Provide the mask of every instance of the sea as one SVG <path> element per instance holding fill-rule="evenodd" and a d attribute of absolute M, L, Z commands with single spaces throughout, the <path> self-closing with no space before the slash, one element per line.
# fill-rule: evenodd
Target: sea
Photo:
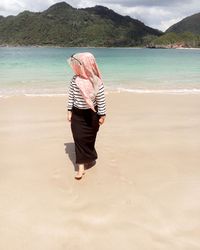
<path fill-rule="evenodd" d="M 69 83 L 74 74 L 66 61 L 72 54 L 80 52 L 89 52 L 93 53 L 95 57 L 101 72 L 106 92 L 124 92 L 124 91 L 136 93 L 157 93 L 180 94 L 200 94 L 200 49 L 159 49 L 137 48 L 70 48 L 48 47 L 0 47 L 0 97 L 7 97 L 19 95 L 34 96 L 47 96 L 66 95 L 68 91 Z"/>

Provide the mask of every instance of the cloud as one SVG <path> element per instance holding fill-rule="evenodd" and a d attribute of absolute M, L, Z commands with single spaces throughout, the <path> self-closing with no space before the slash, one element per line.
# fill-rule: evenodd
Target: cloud
<path fill-rule="evenodd" d="M 39 11 L 44 10 L 54 3 L 58 2 L 60 1 L 52 0 L 43 0 L 45 1 L 37 0 L 33 0 L 35 1 L 29 0 L 2 0 L 4 1 L 0 2 L 0 15 L 6 16 L 9 15 L 15 15 L 25 10 L 36 11 L 36 12 Z"/>
<path fill-rule="evenodd" d="M 170 0 L 166 1 L 152 0 L 123 0 L 125 1 L 119 0 L 102 0 L 102 5 L 105 5 L 111 8 L 117 12 L 124 15 L 128 15 L 143 22 L 147 25 L 151 27 L 159 29 L 164 31 L 172 25 L 177 22 L 190 15 L 200 12 L 200 0 Z"/>
<path fill-rule="evenodd" d="M 24 7 L 16 0 L 8 1 L 4 0 L 0 2 L 0 15 L 14 14 L 16 13 Z"/>
<path fill-rule="evenodd" d="M 165 1 L 161 0 L 102 0 L 101 3 L 104 4 L 118 4 L 129 7 L 135 7 L 139 6 L 148 7 L 161 7 L 178 6 L 186 4 L 190 4 L 192 2 L 196 2 L 193 0 L 169 0 Z"/>
<path fill-rule="evenodd" d="M 172 25 L 186 17 L 195 13 L 200 12 L 200 0 L 166 0 L 168 1 L 160 0 L 100 0 L 102 1 L 94 0 L 79 0 L 77 7 L 82 7 L 98 5 L 102 5 L 106 6 L 123 15 L 128 15 L 143 22 L 147 25 L 154 28 L 164 31 Z M 71 5 L 75 4 L 74 1 L 71 1 Z"/>
<path fill-rule="evenodd" d="M 80 8 L 91 7 L 97 5 L 102 5 L 112 9 L 118 13 L 124 15 L 128 15 L 143 22 L 148 26 L 165 31 L 168 27 L 184 18 L 184 17 L 200 12 L 200 0 L 166 0 L 168 1 L 160 0 L 67 0 L 65 1 L 74 7 Z M 46 9 L 53 4 L 62 0 L 10 0 L 1 0 L 0 5 L 0 15 L 6 16 L 11 14 L 15 15 L 25 10 L 36 11 L 34 12 L 42 11 Z"/>
<path fill-rule="evenodd" d="M 184 17 L 180 15 L 179 12 L 171 13 L 170 10 L 158 7 L 153 7 L 143 8 L 142 6 L 138 6 L 136 7 L 131 7 L 127 9 L 124 9 L 123 12 L 124 15 L 128 15 L 132 17 L 141 21 L 147 25 L 154 28 L 165 31 L 168 27 L 175 23 L 179 21 Z M 120 8 L 119 5 L 117 10 L 120 11 Z"/>

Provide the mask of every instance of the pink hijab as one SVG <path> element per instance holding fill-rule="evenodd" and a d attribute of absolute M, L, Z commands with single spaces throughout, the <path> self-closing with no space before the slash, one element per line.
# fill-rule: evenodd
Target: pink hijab
<path fill-rule="evenodd" d="M 94 57 L 91 53 L 87 52 L 83 52 L 85 53 L 78 53 L 71 56 L 68 61 L 75 74 L 77 75 L 75 82 L 79 88 L 82 95 L 84 99 L 90 108 L 95 112 L 96 112 L 94 106 L 93 101 L 95 97 L 98 92 L 99 88 L 103 83 L 102 82 L 101 75 Z"/>

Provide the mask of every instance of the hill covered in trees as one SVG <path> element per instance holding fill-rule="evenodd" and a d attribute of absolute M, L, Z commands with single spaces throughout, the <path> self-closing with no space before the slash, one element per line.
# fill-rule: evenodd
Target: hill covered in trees
<path fill-rule="evenodd" d="M 191 16 L 185 18 L 179 22 L 173 25 L 166 30 L 166 33 L 173 32 L 178 34 L 188 32 L 190 32 L 197 35 L 200 35 L 200 13 L 198 13 Z"/>
<path fill-rule="evenodd" d="M 198 13 L 191 16 L 185 18 L 179 22 L 173 25 L 166 30 L 165 34 L 159 37 L 150 36 L 149 38 L 148 45 L 150 47 L 160 47 L 175 48 L 184 47 L 188 48 L 193 47 L 200 47 L 200 13 Z"/>
<path fill-rule="evenodd" d="M 25 11 L 15 16 L 10 16 L 6 17 L 0 16 L 0 45 L 12 45 L 16 46 L 21 45 L 40 45 L 63 46 L 139 46 L 144 45 L 147 36 L 160 36 L 162 32 L 145 25 L 141 22 L 128 16 L 123 16 L 118 14 L 112 10 L 102 6 L 96 6 L 92 8 L 78 9 L 71 6 L 65 2 L 61 2 L 51 6 L 51 7 L 44 11 L 35 13 L 36 12 Z"/>

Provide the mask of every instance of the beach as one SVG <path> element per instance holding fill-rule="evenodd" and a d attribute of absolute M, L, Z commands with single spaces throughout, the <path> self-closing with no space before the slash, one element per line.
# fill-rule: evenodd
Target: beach
<path fill-rule="evenodd" d="M 74 163 L 75 159 L 74 146 L 69 123 L 66 116 L 67 112 L 67 96 L 36 97 L 18 96 L 0 99 L 0 167 L 1 171 L 0 180 L 0 250 L 64 250 L 68 249 L 95 250 L 119 250 L 124 249 L 157 250 L 195 250 L 200 249 L 200 167 L 200 101 L 199 94 L 139 94 L 125 93 L 110 93 L 106 94 L 107 106 L 107 115 L 105 124 L 101 126 L 96 143 L 96 147 L 99 157 L 95 166 L 87 170 L 83 179 L 79 181 L 74 179 Z"/>

